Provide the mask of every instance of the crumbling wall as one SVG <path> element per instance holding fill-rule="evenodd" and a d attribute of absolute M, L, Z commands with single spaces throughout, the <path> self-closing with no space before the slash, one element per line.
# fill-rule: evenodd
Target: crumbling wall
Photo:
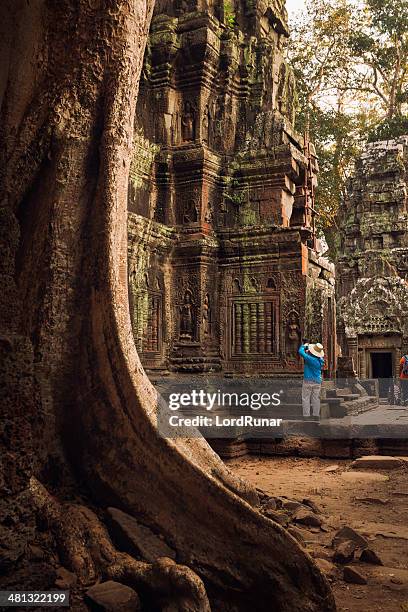
<path fill-rule="evenodd" d="M 393 347 L 396 365 L 398 354 L 408 350 L 408 326 L 404 311 L 408 295 L 408 135 L 397 139 L 370 144 L 357 162 L 354 174 L 349 182 L 344 209 L 340 217 L 341 237 L 341 247 L 337 265 L 338 324 L 339 336 L 344 352 L 348 352 L 352 343 L 355 360 L 361 364 L 354 363 L 360 373 L 366 373 L 363 345 L 368 336 L 372 336 L 369 348 L 391 347 L 384 341 L 385 336 L 396 337 Z M 358 358 L 358 346 L 361 354 Z"/>

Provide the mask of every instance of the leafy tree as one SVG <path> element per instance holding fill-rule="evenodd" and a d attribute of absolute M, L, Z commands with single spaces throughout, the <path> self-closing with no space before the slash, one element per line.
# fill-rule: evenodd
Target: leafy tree
<path fill-rule="evenodd" d="M 316 146 L 320 167 L 319 185 L 316 191 L 316 207 L 319 212 L 319 226 L 329 233 L 336 223 L 336 214 L 342 200 L 346 179 L 353 167 L 355 159 L 367 140 L 395 137 L 408 132 L 408 118 L 406 114 L 408 95 L 408 0 L 365 0 L 361 3 L 353 0 L 307 0 L 305 12 L 299 14 L 293 25 L 289 56 L 297 79 L 299 103 L 299 109 L 296 128 L 303 133 L 308 133 Z"/>
<path fill-rule="evenodd" d="M 388 120 L 402 115 L 408 101 L 408 0 L 366 0 L 366 4 L 358 12 L 358 27 L 351 30 L 349 45 L 354 61 L 363 65 L 364 69 L 355 72 L 356 81 L 354 87 L 357 91 L 366 92 L 374 96 L 379 103 L 382 111 Z"/>
<path fill-rule="evenodd" d="M 350 30 L 355 19 L 355 8 L 346 0 L 337 0 L 333 2 L 325 0 L 308 0 L 305 13 L 300 15 L 294 25 L 289 54 L 297 81 L 299 101 L 299 110 L 296 127 L 302 133 L 306 133 L 315 144 L 320 166 L 319 184 L 316 193 L 316 207 L 319 212 L 318 225 L 322 229 L 326 230 L 334 225 L 344 188 L 346 178 L 356 154 L 359 150 L 361 113 L 348 113 L 348 87 L 352 65 L 349 47 Z"/>
<path fill-rule="evenodd" d="M 373 142 L 381 140 L 385 140 L 408 134 L 408 116 L 395 116 L 391 119 L 387 118 L 368 132 L 368 142 Z"/>
<path fill-rule="evenodd" d="M 326 98 L 335 94 L 341 84 L 346 85 L 350 59 L 348 44 L 352 15 L 351 7 L 347 4 L 347 0 L 335 0 L 334 4 L 329 0 L 308 0 L 306 4 L 306 13 L 300 14 L 294 23 L 289 51 L 290 57 L 297 81 L 300 106 L 299 124 L 304 128 L 307 115 L 324 107 Z"/>

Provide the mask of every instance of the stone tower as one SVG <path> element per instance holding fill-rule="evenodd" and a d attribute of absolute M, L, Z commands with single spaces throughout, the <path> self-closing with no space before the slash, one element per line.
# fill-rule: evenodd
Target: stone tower
<path fill-rule="evenodd" d="M 317 167 L 314 151 L 293 128 L 296 99 L 294 76 L 283 58 L 287 33 L 285 4 L 279 0 L 243 0 L 229 1 L 182 0 L 157 2 L 146 54 L 136 113 L 135 150 L 129 186 L 129 269 L 134 334 L 145 367 L 150 370 L 203 371 L 222 370 L 226 373 L 299 373 L 302 367 L 296 352 L 303 334 L 325 343 L 330 372 L 334 366 L 335 327 L 333 267 L 312 249 L 315 243 L 312 195 Z"/>
<path fill-rule="evenodd" d="M 337 267 L 339 341 L 342 346 L 343 353 L 352 357 L 355 369 L 361 378 L 385 378 L 398 375 L 399 359 L 408 349 L 408 318 L 405 313 L 408 302 L 408 136 L 399 139 L 370 144 L 356 164 L 355 173 L 348 186 L 348 193 L 341 219 L 341 252 Z"/>

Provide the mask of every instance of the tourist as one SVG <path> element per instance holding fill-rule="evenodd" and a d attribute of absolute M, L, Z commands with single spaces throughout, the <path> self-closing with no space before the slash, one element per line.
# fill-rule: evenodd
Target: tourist
<path fill-rule="evenodd" d="M 401 397 L 401 405 L 408 405 L 408 355 L 404 355 L 400 361 L 400 375 Z"/>
<path fill-rule="evenodd" d="M 324 364 L 324 352 L 322 344 L 309 344 L 304 340 L 302 345 L 299 349 L 299 354 L 304 360 L 304 376 L 302 388 L 302 405 L 303 417 L 310 417 L 312 408 L 312 417 L 320 417 L 320 395 L 322 379 L 322 371 Z"/>

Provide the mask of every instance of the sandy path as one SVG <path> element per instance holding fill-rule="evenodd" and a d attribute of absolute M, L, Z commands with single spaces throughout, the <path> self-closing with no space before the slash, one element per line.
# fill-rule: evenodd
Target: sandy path
<path fill-rule="evenodd" d="M 347 525 L 355 528 L 369 539 L 370 544 L 383 561 L 384 567 L 357 562 L 355 566 L 367 579 L 368 585 L 347 584 L 343 581 L 341 569 L 332 583 L 339 612 L 408 612 L 408 467 L 399 469 L 357 472 L 350 468 L 351 461 L 336 460 L 293 458 L 267 458 L 247 457 L 226 461 L 232 470 L 271 496 L 284 496 L 301 501 L 305 498 L 312 499 L 324 513 L 323 529 L 302 527 L 308 551 L 315 557 L 331 560 L 333 552 L 331 541 L 338 528 Z M 325 471 L 332 466 L 338 466 L 335 471 Z"/>

